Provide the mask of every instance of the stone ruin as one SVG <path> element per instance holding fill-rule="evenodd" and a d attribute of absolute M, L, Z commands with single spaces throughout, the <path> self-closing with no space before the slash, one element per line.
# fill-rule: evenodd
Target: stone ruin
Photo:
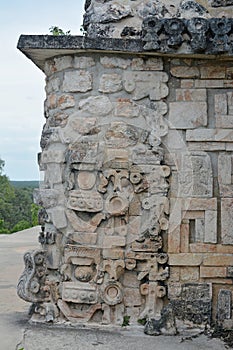
<path fill-rule="evenodd" d="M 175 334 L 177 321 L 190 326 L 216 324 L 229 330 L 233 325 L 232 305 L 233 277 L 233 137 L 233 67 L 233 1 L 223 0 L 202 1 L 128 0 L 86 0 L 83 26 L 85 36 L 22 35 L 17 47 L 46 74 L 45 122 L 41 139 L 42 152 L 38 156 L 40 171 L 45 175 L 40 187 L 35 193 L 35 202 L 42 207 L 39 217 L 41 228 L 38 250 L 24 254 L 25 269 L 18 283 L 18 296 L 32 304 L 31 310 L 32 320 L 38 322 L 65 322 L 79 325 L 84 324 L 114 325 L 146 323 L 145 332 L 149 334 Z"/>

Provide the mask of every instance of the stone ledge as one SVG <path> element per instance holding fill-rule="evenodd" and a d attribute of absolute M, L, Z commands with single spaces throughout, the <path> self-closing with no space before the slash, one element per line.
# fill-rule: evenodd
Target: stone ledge
<path fill-rule="evenodd" d="M 99 38 L 90 38 L 82 36 L 63 36 L 41 35 L 21 35 L 17 44 L 17 48 L 36 64 L 40 69 L 44 70 L 44 64 L 47 59 L 57 56 L 79 53 L 84 51 L 97 52 L 112 52 L 130 53 L 134 54 L 143 52 L 143 43 L 140 39 L 131 40 L 133 39 Z"/>
<path fill-rule="evenodd" d="M 144 49 L 145 41 L 138 39 L 127 39 L 105 38 L 92 38 L 81 36 L 63 36 L 41 35 L 21 35 L 17 44 L 17 48 L 38 66 L 43 72 L 45 61 L 48 59 L 58 56 L 73 54 L 84 52 L 101 52 L 129 54 L 138 54 L 158 56 L 207 58 L 210 59 L 229 59 L 231 58 L 230 54 L 226 55 L 211 55 L 183 52 L 178 51 L 171 53 L 167 53 L 157 52 Z"/>

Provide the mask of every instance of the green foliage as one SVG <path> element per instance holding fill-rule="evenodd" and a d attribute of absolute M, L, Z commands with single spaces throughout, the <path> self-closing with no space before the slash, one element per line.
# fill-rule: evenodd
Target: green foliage
<path fill-rule="evenodd" d="M 31 205 L 31 220 L 32 226 L 37 226 L 39 224 L 38 219 L 38 213 L 40 209 L 41 208 L 37 205 L 33 203 Z"/>
<path fill-rule="evenodd" d="M 14 227 L 13 227 L 11 231 L 12 233 L 15 232 L 21 231 L 27 229 L 31 227 L 31 225 L 28 221 L 24 220 L 19 221 Z"/>
<path fill-rule="evenodd" d="M 85 30 L 83 25 L 81 25 L 80 28 L 80 32 L 84 35 L 88 34 L 87 33 L 86 28 Z"/>
<path fill-rule="evenodd" d="M 37 212 L 38 214 L 39 207 L 33 203 L 33 187 L 14 187 L 7 176 L 3 174 L 3 170 L 5 162 L 0 158 L 0 233 L 9 233 L 19 231 L 33 226 L 38 225 Z"/>
<path fill-rule="evenodd" d="M 4 159 L 3 161 L 0 157 L 0 175 L 2 175 L 3 169 L 5 165 Z"/>
<path fill-rule="evenodd" d="M 16 188 L 27 188 L 29 187 L 35 189 L 33 188 L 38 188 L 39 186 L 39 181 L 10 181 L 11 184 Z"/>
<path fill-rule="evenodd" d="M 54 36 L 58 36 L 63 35 L 69 36 L 70 34 L 70 30 L 66 32 L 65 32 L 60 28 L 57 26 L 51 26 L 49 29 L 50 33 Z"/>
<path fill-rule="evenodd" d="M 138 319 L 137 322 L 142 325 L 144 326 L 145 325 L 147 321 L 146 318 L 142 318 L 144 319 Z"/>
<path fill-rule="evenodd" d="M 1 231 L 2 233 L 6 233 L 11 230 L 12 227 L 10 223 L 13 217 L 14 217 L 14 213 L 13 202 L 15 198 L 15 193 L 14 189 L 10 184 L 8 177 L 5 175 L 0 175 L 0 211 L 1 227 Z"/>
<path fill-rule="evenodd" d="M 130 316 L 126 315 L 123 317 L 123 321 L 121 327 L 125 327 L 130 325 Z"/>
<path fill-rule="evenodd" d="M 7 234 L 11 232 L 5 228 L 4 221 L 3 219 L 0 219 L 0 234 Z"/>

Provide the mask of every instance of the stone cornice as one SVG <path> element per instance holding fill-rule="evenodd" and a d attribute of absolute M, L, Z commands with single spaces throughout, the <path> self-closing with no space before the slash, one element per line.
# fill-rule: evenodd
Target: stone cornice
<path fill-rule="evenodd" d="M 110 53 L 119 52 L 128 54 L 143 53 L 143 41 L 139 39 L 127 39 L 105 38 L 91 38 L 83 36 L 63 36 L 41 35 L 21 35 L 18 42 L 17 48 L 36 64 L 40 69 L 44 70 L 44 64 L 47 59 L 57 56 L 72 54 L 83 52 L 108 52 Z"/>
<path fill-rule="evenodd" d="M 82 36 L 63 36 L 41 35 L 21 35 L 18 42 L 17 48 L 36 64 L 42 70 L 44 70 L 44 64 L 47 59 L 57 56 L 72 54 L 83 52 L 100 52 L 134 54 L 153 55 L 177 57 L 191 57 L 215 59 L 231 59 L 233 55 L 233 41 L 231 37 L 233 36 L 233 19 L 208 19 L 198 18 L 190 20 L 180 19 L 159 19 L 151 17 L 144 20 L 142 28 L 142 39 L 128 39 L 106 38 L 101 37 L 93 38 Z"/>

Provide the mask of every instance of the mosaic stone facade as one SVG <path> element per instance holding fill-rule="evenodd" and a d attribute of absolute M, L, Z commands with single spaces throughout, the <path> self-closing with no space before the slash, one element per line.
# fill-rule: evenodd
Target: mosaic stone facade
<path fill-rule="evenodd" d="M 107 11 L 98 12 L 98 24 L 115 22 L 113 38 L 101 37 L 100 32 L 82 38 L 76 37 L 22 36 L 18 47 L 43 70 L 46 76 L 45 124 L 42 133 L 39 166 L 45 177 L 41 187 L 35 194 L 35 201 L 44 208 L 40 213 L 41 232 L 39 238 L 42 248 L 25 254 L 25 270 L 19 281 L 18 293 L 21 298 L 33 303 L 33 320 L 58 322 L 64 320 L 74 323 L 122 324 L 128 318 L 133 325 L 148 319 L 145 331 L 149 334 L 174 334 L 176 330 L 175 319 L 199 325 L 215 322 L 227 328 L 232 328 L 233 319 L 232 314 L 233 238 L 231 230 L 233 219 L 232 155 L 233 147 L 233 98 L 232 92 L 233 80 L 231 38 L 232 20 L 209 17 L 220 5 L 188 1 L 175 4 L 174 13 L 161 17 L 157 14 L 164 7 L 157 1 L 129 1 L 123 6 L 120 1 L 87 1 L 85 19 L 87 34 L 93 24 L 97 7 Z M 135 38 L 119 39 L 119 28 L 125 30 L 124 18 L 136 19 L 134 10 L 138 5 L 158 11 L 136 21 L 140 29 Z M 121 10 L 115 12 L 121 17 L 113 17 L 114 11 L 104 9 L 116 9 L 119 4 Z M 229 4 L 221 10 L 230 12 L 231 8 Z M 198 34 L 192 29 L 196 26 L 202 28 Z M 194 21 L 191 15 L 194 10 L 197 16 Z"/>

